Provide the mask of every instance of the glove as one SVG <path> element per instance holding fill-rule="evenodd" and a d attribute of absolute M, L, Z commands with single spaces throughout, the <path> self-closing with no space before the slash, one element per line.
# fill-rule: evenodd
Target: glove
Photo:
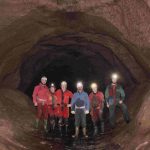
<path fill-rule="evenodd" d="M 71 104 L 68 104 L 67 107 L 71 107 Z"/>
<path fill-rule="evenodd" d="M 71 114 L 75 114 L 75 111 L 71 111 Z"/>
<path fill-rule="evenodd" d="M 107 106 L 109 109 L 109 104 L 107 102 Z"/>
<path fill-rule="evenodd" d="M 45 102 L 42 102 L 42 106 L 44 106 Z"/>
<path fill-rule="evenodd" d="M 35 108 L 37 105 L 37 103 L 34 103 Z"/>
<path fill-rule="evenodd" d="M 120 99 L 119 104 L 122 104 L 124 102 L 121 100 Z"/>
<path fill-rule="evenodd" d="M 89 114 L 89 110 L 87 110 L 86 109 L 85 114 Z"/>

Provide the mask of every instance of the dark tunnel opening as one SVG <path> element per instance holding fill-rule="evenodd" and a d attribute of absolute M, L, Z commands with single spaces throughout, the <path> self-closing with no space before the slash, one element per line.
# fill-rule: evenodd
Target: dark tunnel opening
<path fill-rule="evenodd" d="M 68 83 L 68 88 L 74 92 L 76 91 L 75 85 L 77 81 L 83 81 L 85 90 L 89 92 L 90 90 L 90 85 L 92 82 L 96 82 L 99 84 L 99 88 L 103 91 L 105 90 L 106 86 L 110 81 L 110 77 L 113 72 L 117 72 L 120 76 L 119 82 L 123 85 L 126 91 L 130 91 L 130 88 L 132 88 L 136 82 L 129 71 L 119 59 L 115 56 L 111 50 L 101 45 L 94 44 L 90 43 L 86 43 L 84 46 L 80 45 L 67 45 L 63 46 L 51 45 L 42 45 L 39 43 L 33 47 L 39 50 L 33 55 L 28 57 L 23 61 L 20 72 L 21 78 L 19 89 L 31 97 L 34 86 L 38 84 L 40 80 L 43 75 L 48 77 L 48 82 L 46 83 L 54 82 L 58 89 L 62 80 L 66 80 Z"/>

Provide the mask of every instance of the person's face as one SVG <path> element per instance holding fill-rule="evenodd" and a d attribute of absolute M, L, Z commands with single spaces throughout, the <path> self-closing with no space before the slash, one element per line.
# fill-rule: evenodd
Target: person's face
<path fill-rule="evenodd" d="M 99 88 L 95 87 L 91 89 L 93 90 L 92 91 L 95 93 L 97 93 L 98 89 Z"/>
<path fill-rule="evenodd" d="M 61 87 L 62 91 L 66 91 L 67 87 L 67 85 L 66 84 L 62 84 Z"/>
<path fill-rule="evenodd" d="M 116 78 L 112 78 L 112 83 L 116 84 L 117 83 L 117 79 Z"/>
<path fill-rule="evenodd" d="M 77 87 L 77 89 L 80 93 L 81 92 L 83 91 L 83 86 L 79 86 L 81 87 Z"/>
<path fill-rule="evenodd" d="M 50 89 L 51 93 L 55 93 L 55 87 L 50 87 Z"/>
<path fill-rule="evenodd" d="M 41 79 L 41 82 L 44 86 L 47 82 L 47 80 L 43 79 Z"/>

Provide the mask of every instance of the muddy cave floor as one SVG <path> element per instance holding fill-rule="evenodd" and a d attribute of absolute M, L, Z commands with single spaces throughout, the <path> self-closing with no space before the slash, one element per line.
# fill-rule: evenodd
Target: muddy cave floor
<path fill-rule="evenodd" d="M 101 135 L 100 134 L 95 138 L 92 137 L 93 130 L 92 124 L 90 120 L 87 119 L 87 129 L 89 137 L 87 140 L 80 138 L 76 141 L 70 137 L 74 132 L 73 120 L 70 120 L 71 126 L 70 124 L 69 135 L 61 138 L 59 135 L 58 128 L 56 128 L 56 134 L 54 137 L 50 134 L 46 135 L 40 130 L 39 132 L 35 131 L 34 127 L 35 115 L 36 111 L 32 103 L 31 99 L 23 93 L 17 90 L 7 89 L 1 89 L 0 92 L 0 136 L 0 150 L 22 150 L 26 149 L 31 150 L 60 150 L 71 149 L 69 150 L 75 149 L 104 150 L 120 150 L 125 149 L 134 150 L 139 144 L 143 143 L 149 139 L 149 125 L 148 127 L 149 120 L 144 117 L 149 118 L 149 115 L 143 112 L 149 112 L 149 100 L 150 92 L 148 92 L 150 88 L 149 83 L 147 84 L 140 86 L 136 90 L 131 96 L 127 102 L 131 118 L 131 122 L 128 124 L 125 123 L 123 119 L 122 114 L 120 110 L 118 110 L 120 115 L 116 119 L 116 127 L 111 133 L 108 121 L 108 116 L 105 117 L 105 131 L 109 134 Z M 139 119 L 140 124 L 137 124 L 137 114 L 144 116 Z M 149 143 L 145 146 L 145 150 L 148 150 Z M 130 141 L 135 142 L 131 145 Z M 136 100 L 136 104 L 134 101 L 132 100 Z M 143 103 L 144 99 L 146 101 Z M 131 147 L 126 147 L 129 145 Z M 89 119 L 91 118 L 88 116 Z"/>
<path fill-rule="evenodd" d="M 101 135 L 99 131 L 98 135 L 95 138 L 93 135 L 93 128 L 91 124 L 89 124 L 88 127 L 88 139 L 84 139 L 82 133 L 81 134 L 82 129 L 80 129 L 80 135 L 78 139 L 74 139 L 70 136 L 72 136 L 74 132 L 74 130 L 71 126 L 69 129 L 68 135 L 65 135 L 64 130 L 63 131 L 63 136 L 61 137 L 57 126 L 55 129 L 55 131 L 46 133 L 41 129 L 37 131 L 34 131 L 31 133 L 34 138 L 42 141 L 40 143 L 49 149 L 59 150 L 62 149 L 62 150 L 65 149 L 67 150 L 72 149 L 77 150 L 75 149 L 80 149 L 84 150 L 89 149 L 89 150 L 96 149 L 101 149 L 105 150 L 106 149 L 117 150 L 121 149 L 121 146 L 118 144 L 112 143 L 111 140 L 113 137 L 116 131 L 114 129 L 114 131 L 109 128 L 108 123 L 106 126 L 105 130 L 106 130 L 104 135 Z M 121 122 L 118 122 L 117 123 L 118 128 L 122 122 L 123 120 L 122 119 Z"/>
<path fill-rule="evenodd" d="M 83 138 L 82 132 L 82 128 L 80 128 L 80 134 L 78 138 L 79 139 L 73 139 L 72 136 L 74 133 L 74 126 L 73 124 L 74 120 L 72 115 L 70 119 L 69 120 L 69 124 L 68 133 L 69 134 L 65 135 L 65 130 L 63 126 L 63 135 L 61 138 L 59 131 L 58 126 L 56 126 L 54 131 L 50 131 L 47 133 L 44 132 L 42 128 L 42 122 L 39 124 L 41 125 L 39 130 L 33 130 L 32 134 L 31 132 L 30 134 L 37 139 L 41 141 L 41 145 L 45 146 L 46 149 L 59 150 L 63 149 L 66 150 L 74 150 L 78 149 L 85 150 L 93 150 L 91 149 L 98 150 L 119 150 L 121 149 L 121 145 L 111 142 L 112 138 L 120 131 L 120 128 L 122 128 L 127 125 L 124 121 L 121 115 L 119 120 L 119 117 L 116 122 L 116 129 L 113 129 L 113 130 L 109 127 L 108 118 L 105 120 L 105 133 L 103 134 L 100 133 L 100 122 L 98 123 L 99 131 L 97 136 L 93 136 L 93 127 L 90 116 L 88 114 L 87 121 L 87 127 L 88 139 Z"/>

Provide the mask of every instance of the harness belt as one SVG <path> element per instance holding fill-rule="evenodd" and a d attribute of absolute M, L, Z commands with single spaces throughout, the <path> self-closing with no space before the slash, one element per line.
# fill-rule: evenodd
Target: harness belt
<path fill-rule="evenodd" d="M 85 109 L 85 106 L 79 107 L 75 105 L 75 109 Z"/>
<path fill-rule="evenodd" d="M 38 98 L 36 99 L 40 102 L 46 102 L 46 100 Z"/>

